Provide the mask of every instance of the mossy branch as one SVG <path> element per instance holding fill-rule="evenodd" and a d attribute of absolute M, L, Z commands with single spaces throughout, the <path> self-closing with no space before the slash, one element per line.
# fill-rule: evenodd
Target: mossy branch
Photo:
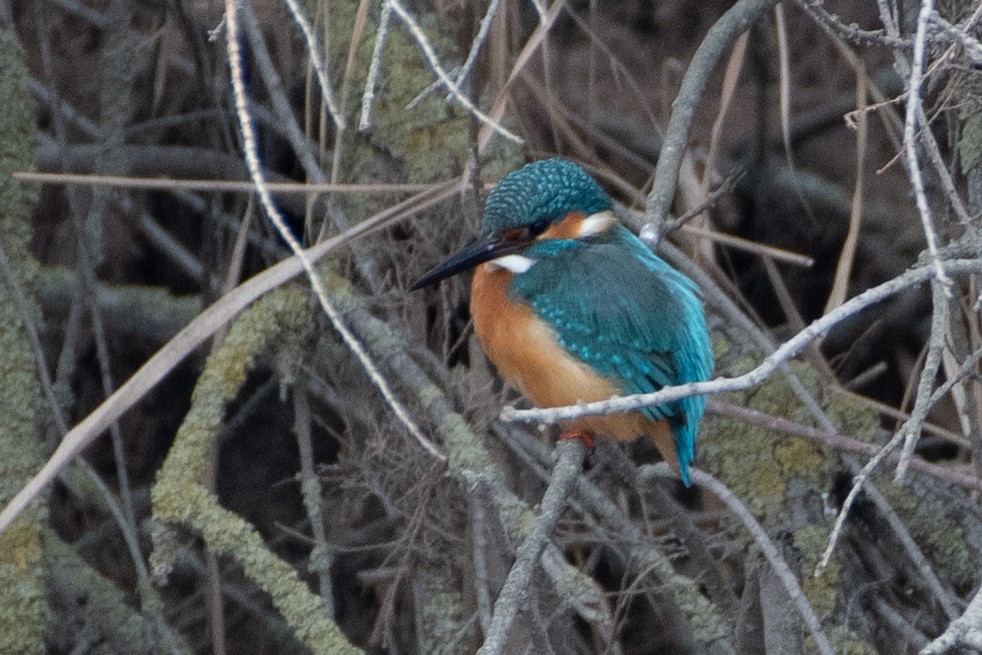
<path fill-rule="evenodd" d="M 51 530 L 44 535 L 44 549 L 50 570 L 49 581 L 58 598 L 58 602 L 65 604 L 64 612 L 68 617 L 84 616 L 84 624 L 93 626 L 99 631 L 99 635 L 111 649 L 136 655 L 143 653 L 192 653 L 191 648 L 175 633 L 168 628 L 161 641 L 148 640 L 147 635 L 160 634 L 161 625 L 153 620 L 156 615 L 142 614 L 128 605 L 126 594 L 85 562 L 70 544 L 65 543 Z"/>
<path fill-rule="evenodd" d="M 0 504 L 6 504 L 44 461 L 42 446 L 37 437 L 37 420 L 42 414 L 42 395 L 35 360 L 25 323 L 37 320 L 39 314 L 35 300 L 38 266 L 30 254 L 30 215 L 36 196 L 36 188 L 13 181 L 11 174 L 32 166 L 35 134 L 33 109 L 26 86 L 28 76 L 20 46 L 13 31 L 0 29 L 0 135 L 0 237 L 3 265 L 0 275 L 0 377 L 3 387 L 0 403 L 3 426 L 0 433 Z M 41 532 L 47 522 L 48 508 L 45 498 L 31 506 L 18 521 L 0 535 L 0 653 L 44 653 L 43 637 L 47 612 L 44 581 L 45 565 L 41 543 Z"/>
<path fill-rule="evenodd" d="M 349 643 L 336 624 L 328 618 L 322 599 L 310 591 L 292 566 L 271 552 L 255 528 L 245 520 L 220 506 L 217 499 L 205 486 L 211 450 L 220 432 L 227 404 L 235 398 L 257 359 L 272 351 L 282 351 L 296 345 L 313 327 L 313 314 L 308 304 L 308 292 L 295 286 L 274 291 L 258 301 L 235 322 L 223 344 L 210 356 L 193 393 L 191 408 L 160 471 L 152 492 L 153 514 L 156 519 L 188 527 L 201 534 L 210 552 L 230 556 L 242 566 L 245 574 L 272 597 L 273 603 L 300 640 L 314 653 L 353 654 L 362 652 Z"/>

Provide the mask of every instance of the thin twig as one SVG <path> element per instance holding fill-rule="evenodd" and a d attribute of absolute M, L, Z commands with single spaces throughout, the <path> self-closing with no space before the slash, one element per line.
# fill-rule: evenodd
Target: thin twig
<path fill-rule="evenodd" d="M 52 420 L 59 431 L 63 433 L 67 431 L 67 421 L 64 411 L 58 401 L 53 382 L 49 371 L 40 336 L 27 296 L 2 245 L 0 245 L 0 270 L 3 274 L 5 284 L 10 291 L 19 313 L 34 357 L 37 374 L 46 401 L 50 407 Z M 101 495 L 106 508 L 119 528 L 132 560 L 138 577 L 143 582 L 149 582 L 149 574 L 142 553 L 137 532 L 119 500 L 89 463 L 82 459 L 79 464 Z"/>
<path fill-rule="evenodd" d="M 974 63 L 982 63 L 982 42 L 958 26 L 952 24 L 935 12 L 930 18 L 932 24 L 945 33 L 950 34 L 959 41 Z"/>
<path fill-rule="evenodd" d="M 838 513 L 826 548 L 815 569 L 814 576 L 819 578 L 827 567 L 853 504 L 872 473 L 903 440 L 904 432 L 900 430 L 888 443 L 884 445 L 874 457 L 854 476 L 851 489 Z"/>
<path fill-rule="evenodd" d="M 397 418 L 426 451 L 439 460 L 444 461 L 445 457 L 433 442 L 426 438 L 391 389 L 360 342 L 344 323 L 338 311 L 328 297 L 323 281 L 297 239 L 286 224 L 266 187 L 258 156 L 256 139 L 248 109 L 240 47 L 238 40 L 238 25 L 237 6 L 235 0 L 226 0 L 225 9 L 227 25 L 226 40 L 235 100 L 235 107 L 243 138 L 244 154 L 251 178 L 256 185 L 260 201 L 267 215 L 291 250 L 299 259 L 323 310 L 339 335 L 358 360 Z"/>
<path fill-rule="evenodd" d="M 805 596 L 796 576 L 780 553 L 767 533 L 740 499 L 733 494 L 723 483 L 708 473 L 692 468 L 691 470 L 693 482 L 708 489 L 744 524 L 784 587 L 793 603 L 800 613 L 820 652 L 824 655 L 834 655 L 834 651 L 811 604 Z M 675 478 L 675 474 L 665 462 L 654 465 L 647 465 L 640 467 L 637 473 L 639 480 L 649 479 L 654 476 Z"/>
<path fill-rule="evenodd" d="M 318 41 L 301 7 L 296 0 L 285 0 L 294 19 L 304 36 L 309 56 L 309 60 L 314 67 L 323 98 L 335 124 L 340 131 L 346 128 L 346 118 L 340 110 L 328 77 L 328 72 L 324 65 L 324 59 Z"/>
<path fill-rule="evenodd" d="M 508 140 L 520 145 L 524 143 L 523 139 L 505 128 L 491 117 L 482 111 L 464 94 L 450 77 L 442 65 L 430 41 L 413 17 L 403 6 L 399 0 L 387 0 L 387 4 L 398 16 L 406 26 L 419 46 L 431 68 L 455 100 L 477 119 Z"/>
<path fill-rule="evenodd" d="M 512 622 L 528 599 L 527 594 L 532 575 L 546 546 L 554 531 L 580 473 L 586 452 L 585 444 L 579 438 L 558 441 L 556 448 L 558 458 L 549 484 L 542 499 L 540 513 L 516 553 L 516 560 L 511 569 L 494 606 L 491 623 L 478 655 L 498 655 L 504 651 Z"/>
<path fill-rule="evenodd" d="M 726 246 L 761 257 L 769 258 L 777 262 L 807 269 L 812 267 L 815 262 L 814 258 L 795 252 L 729 234 L 718 230 L 705 229 L 692 225 L 687 224 L 679 226 L 680 231 L 686 234 L 697 236 L 716 244 Z M 674 229 L 676 224 L 685 220 L 689 220 L 692 209 L 673 221 L 662 230 L 669 232 Z M 704 210 L 703 203 L 699 205 Z"/>
<path fill-rule="evenodd" d="M 950 298 L 952 283 L 940 263 L 938 240 L 927 199 L 917 151 L 916 133 L 918 126 L 918 109 L 921 105 L 920 95 L 925 51 L 925 44 L 927 27 L 933 8 L 933 0 L 922 0 L 917 25 L 908 87 L 903 140 L 908 166 L 908 173 L 915 195 L 916 203 L 931 260 L 936 269 L 937 280 L 942 284 L 945 295 Z M 923 123 L 921 129 L 929 129 L 929 124 Z"/>
<path fill-rule="evenodd" d="M 856 104 L 857 108 L 856 131 L 856 173 L 847 234 L 841 250 L 832 287 L 825 308 L 826 313 L 843 302 L 846 298 L 854 264 L 862 221 L 864 198 L 865 164 L 868 141 L 868 113 L 864 111 L 867 101 L 867 77 L 865 65 L 861 60 L 855 59 L 854 66 L 856 81 Z"/>
<path fill-rule="evenodd" d="M 325 524 L 327 518 L 324 508 L 323 490 L 316 470 L 313 452 L 312 422 L 308 391 L 305 385 L 295 385 L 293 394 L 294 418 L 293 428 L 297 441 L 301 465 L 300 478 L 300 486 L 303 503 L 307 515 L 314 541 L 314 547 L 309 557 L 310 569 L 317 574 L 319 592 L 328 618 L 334 618 L 334 608 L 331 571 L 333 558 L 327 539 Z"/>
<path fill-rule="evenodd" d="M 679 169 L 688 144 L 691 127 L 695 112 L 710 77 L 717 72 L 717 62 L 739 35 L 755 23 L 762 13 L 774 6 L 778 0 L 741 0 L 735 4 L 712 26 L 694 54 L 683 78 L 680 90 L 676 98 L 656 167 L 652 189 L 649 195 L 645 215 L 645 224 L 661 225 L 668 215 L 675 192 Z"/>
<path fill-rule="evenodd" d="M 949 304 L 940 280 L 934 279 L 931 286 L 932 296 L 932 311 L 931 330 L 927 352 L 917 388 L 915 403 L 910 418 L 905 424 L 905 436 L 904 445 L 895 475 L 896 482 L 902 481 L 906 473 L 913 451 L 921 432 L 921 427 L 931 406 L 932 389 L 940 367 L 948 329 Z"/>
<path fill-rule="evenodd" d="M 715 206 L 722 197 L 731 193 L 744 174 L 743 170 L 731 174 L 712 191 L 708 191 L 708 183 L 709 171 L 707 167 L 704 183 L 703 194 L 705 198 L 701 203 L 689 209 L 680 216 L 674 219 L 668 220 L 661 226 L 657 236 L 660 237 L 669 234 L 682 227 L 689 221 Z M 807 260 L 814 263 L 810 258 L 795 254 L 795 263 L 802 264 Z M 788 252 L 775 248 L 771 249 L 783 253 Z M 708 229 L 700 231 L 709 233 Z M 700 230 L 697 226 L 694 230 Z"/>
<path fill-rule="evenodd" d="M 223 326 L 230 322 L 253 301 L 305 271 L 298 256 L 293 256 L 254 276 L 217 300 L 162 347 L 108 398 L 66 434 L 40 471 L 34 475 L 0 513 L 0 533 L 4 530 L 60 471 L 114 421 L 130 409 L 182 361 Z M 453 194 L 460 184 L 459 180 L 438 186 L 381 212 L 341 234 L 318 244 L 305 251 L 306 259 L 312 263 L 338 248 L 375 231 L 397 218 L 409 216 L 435 205 Z"/>
<path fill-rule="evenodd" d="M 358 129 L 363 132 L 369 129 L 371 125 L 371 116 L 380 68 L 381 60 L 391 21 L 392 6 L 389 0 L 385 0 L 381 8 L 374 46 L 362 98 L 362 109 Z"/>
<path fill-rule="evenodd" d="M 19 171 L 12 174 L 13 179 L 20 181 L 67 185 L 108 186 L 119 189 L 127 188 L 134 189 L 236 192 L 253 193 L 258 189 L 252 180 L 186 179 L 66 173 Z M 434 188 L 435 184 L 421 183 L 375 183 L 357 184 L 301 182 L 267 182 L 266 186 L 272 192 L 279 194 L 296 194 L 313 195 L 329 193 L 334 194 L 384 194 L 417 193 Z"/>
<path fill-rule="evenodd" d="M 485 41 L 495 14 L 499 5 L 499 0 L 490 0 L 484 16 L 479 26 L 478 32 L 471 44 L 471 48 L 465 61 L 459 71 L 455 81 L 458 87 L 462 86 L 469 76 L 475 64 L 481 48 Z"/>
<path fill-rule="evenodd" d="M 915 569 L 922 577 L 926 587 L 935 597 L 942 609 L 949 619 L 953 619 L 958 615 L 957 601 L 947 589 L 935 572 L 923 551 L 911 534 L 906 524 L 892 507 L 873 482 L 868 482 L 866 486 L 867 495 L 890 527 L 902 548 L 909 558 Z"/>
<path fill-rule="evenodd" d="M 796 0 L 797 4 L 816 20 L 815 21 L 831 36 L 844 38 L 858 45 L 882 45 L 897 49 L 903 49 L 911 47 L 911 41 L 891 34 L 885 34 L 883 30 L 864 30 L 855 25 L 847 25 L 841 22 L 838 17 L 827 10 L 823 5 L 823 0 Z"/>
<path fill-rule="evenodd" d="M 762 427 L 768 430 L 808 440 L 845 453 L 852 453 L 869 457 L 873 457 L 881 450 L 881 446 L 842 434 L 827 432 L 821 429 L 801 424 L 782 417 L 769 415 L 755 410 L 719 401 L 710 401 L 707 405 L 707 414 L 731 418 L 745 423 Z M 916 456 L 911 458 L 910 465 L 911 469 L 945 482 L 971 490 L 981 490 L 982 482 L 977 476 L 959 471 L 950 467 L 937 465 Z M 888 462 L 899 461 L 899 454 L 892 454 L 887 457 Z M 975 361 L 982 359 L 982 351 L 978 352 L 979 357 Z"/>

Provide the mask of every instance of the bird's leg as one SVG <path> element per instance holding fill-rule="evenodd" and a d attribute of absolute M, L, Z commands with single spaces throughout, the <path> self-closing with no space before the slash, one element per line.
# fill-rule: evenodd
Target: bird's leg
<path fill-rule="evenodd" d="M 576 439 L 580 440 L 585 444 L 586 448 L 592 450 L 594 447 L 594 437 L 584 429 L 580 428 L 564 430 L 560 433 L 559 440 L 571 440 Z"/>

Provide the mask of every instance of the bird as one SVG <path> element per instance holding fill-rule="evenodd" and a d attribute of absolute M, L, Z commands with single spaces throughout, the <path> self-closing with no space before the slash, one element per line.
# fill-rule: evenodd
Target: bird
<path fill-rule="evenodd" d="M 486 197 L 481 237 L 420 277 L 410 288 L 417 290 L 473 268 L 470 308 L 474 331 L 487 356 L 505 380 L 538 407 L 549 408 L 603 400 L 615 396 L 653 392 L 667 386 L 708 380 L 713 370 L 713 353 L 700 294 L 694 282 L 655 254 L 614 216 L 610 196 L 580 165 L 561 157 L 532 162 L 505 176 Z M 625 441 L 647 436 L 688 487 L 699 426 L 705 407 L 705 396 L 698 395 L 630 412 L 582 417 L 560 422 L 561 438 L 580 438 L 592 447 L 594 435 Z"/>

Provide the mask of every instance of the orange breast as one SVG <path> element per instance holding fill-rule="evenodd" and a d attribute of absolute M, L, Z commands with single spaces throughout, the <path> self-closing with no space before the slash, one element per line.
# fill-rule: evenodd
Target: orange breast
<path fill-rule="evenodd" d="M 508 298 L 507 289 L 513 274 L 508 270 L 486 263 L 477 267 L 472 284 L 471 311 L 475 332 L 484 350 L 506 381 L 539 407 L 555 407 L 604 400 L 621 392 L 615 381 L 599 375 L 567 352 L 558 344 L 555 333 L 548 324 L 536 316 L 529 306 Z M 589 416 L 562 422 L 563 430 L 584 429 L 589 433 L 629 441 L 644 434 L 653 440 L 665 459 L 674 465 L 677 461 L 673 437 L 666 423 L 651 421 L 638 412 L 601 416 Z"/>

